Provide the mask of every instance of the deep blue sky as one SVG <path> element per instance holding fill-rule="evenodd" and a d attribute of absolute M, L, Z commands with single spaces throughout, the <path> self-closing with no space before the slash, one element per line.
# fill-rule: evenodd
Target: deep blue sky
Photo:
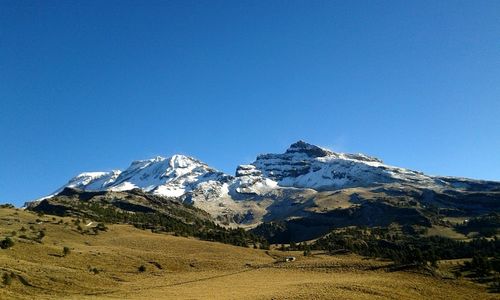
<path fill-rule="evenodd" d="M 33 1 L 1 0 L 0 5 L 0 202 L 20 203 L 48 194 L 82 171 L 125 169 L 132 160 L 177 153 L 192 155 L 223 171 L 233 173 L 237 164 L 251 162 L 259 153 L 284 151 L 291 142 L 301 139 L 339 151 L 364 153 L 380 157 L 387 163 L 435 174 L 500 180 L 500 1 L 121 1 Z"/>

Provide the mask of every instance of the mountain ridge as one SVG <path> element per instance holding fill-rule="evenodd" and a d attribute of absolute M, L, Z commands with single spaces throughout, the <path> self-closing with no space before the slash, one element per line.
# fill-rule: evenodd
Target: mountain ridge
<path fill-rule="evenodd" d="M 402 180 L 409 181 L 414 184 L 445 186 L 448 181 L 453 181 L 457 187 L 467 181 L 496 183 L 496 181 L 471 179 L 463 177 L 445 176 L 431 176 L 418 171 L 386 165 L 381 159 L 360 153 L 355 154 L 336 152 L 299 140 L 289 146 L 283 154 L 259 154 L 254 162 L 240 165 L 236 167 L 235 175 L 226 174 L 191 156 L 180 154 L 176 154 L 169 157 L 156 156 L 150 159 L 133 161 L 125 171 L 115 170 L 102 172 L 83 172 L 72 178 L 64 185 L 49 196 L 56 194 L 66 187 L 78 188 L 90 191 L 107 190 L 121 191 L 139 188 L 145 191 L 169 197 L 177 197 L 181 196 L 203 182 L 210 181 L 217 181 L 226 183 L 239 177 L 249 176 L 255 180 L 266 181 L 270 187 L 280 186 L 285 187 L 308 188 L 331 190 Z M 244 184 L 248 185 L 250 180 L 246 180 Z M 239 191 L 246 190 L 243 186 Z"/>
<path fill-rule="evenodd" d="M 51 199 L 66 188 L 75 188 L 87 192 L 103 191 L 108 192 L 125 192 L 138 189 L 145 193 L 176 200 L 196 207 L 209 213 L 217 223 L 227 226 L 253 228 L 265 222 L 313 222 L 320 223 L 327 227 L 352 224 L 348 216 L 357 216 L 358 220 L 353 223 L 370 225 L 385 224 L 384 213 L 395 215 L 397 210 L 422 224 L 431 224 L 435 218 L 430 208 L 435 206 L 452 215 L 478 215 L 498 206 L 495 200 L 500 190 L 500 182 L 471 179 L 456 177 L 431 176 L 420 172 L 384 164 L 381 159 L 362 154 L 340 153 L 299 140 L 280 154 L 259 154 L 253 163 L 238 165 L 234 175 L 226 174 L 193 157 L 177 154 L 167 158 L 159 156 L 150 159 L 133 161 L 128 168 L 122 171 L 96 172 L 86 172 L 76 176 L 54 193 L 38 200 Z M 391 218 L 403 222 L 400 218 Z"/>

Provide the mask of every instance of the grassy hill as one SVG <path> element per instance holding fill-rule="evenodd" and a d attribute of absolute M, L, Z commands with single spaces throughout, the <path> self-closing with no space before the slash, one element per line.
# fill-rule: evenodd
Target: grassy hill
<path fill-rule="evenodd" d="M 322 299 L 421 299 L 425 298 L 446 299 L 492 299 L 497 295 L 488 293 L 485 286 L 463 279 L 442 279 L 439 274 L 433 276 L 416 271 L 388 271 L 389 261 L 367 259 L 354 255 L 340 255 L 332 256 L 314 252 L 312 256 L 303 256 L 302 252 L 283 252 L 275 250 L 261 250 L 235 246 L 137 229 L 129 225 L 108 225 L 104 228 L 92 230 L 98 223 L 86 220 L 77 224 L 75 218 L 46 215 L 40 216 L 32 212 L 7 208 L 0 208 L 0 238 L 9 237 L 15 242 L 9 249 L 0 249 L 0 274 L 5 276 L 0 287 L 0 299 L 164 299 Z M 288 263 L 282 262 L 282 257 L 293 254 L 298 260 Z"/>

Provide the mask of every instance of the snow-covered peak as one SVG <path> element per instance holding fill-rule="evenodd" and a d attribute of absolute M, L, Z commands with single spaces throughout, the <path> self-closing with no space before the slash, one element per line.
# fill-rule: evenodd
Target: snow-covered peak
<path fill-rule="evenodd" d="M 325 148 L 309 144 L 303 141 L 298 141 L 290 146 L 283 154 L 260 154 L 252 165 L 266 177 L 276 181 L 281 186 L 320 189 L 335 189 L 358 186 L 368 186 L 376 184 L 395 182 L 406 182 L 424 185 L 434 184 L 435 180 L 418 172 L 386 165 L 379 159 L 362 154 L 337 153 Z"/>
<path fill-rule="evenodd" d="M 129 190 L 135 188 L 139 188 L 145 191 L 157 194 L 176 197 L 182 195 L 186 192 L 191 190 L 198 181 L 205 181 L 212 177 L 216 178 L 228 176 L 210 167 L 206 164 L 194 158 L 187 156 L 178 154 L 167 158 L 158 156 L 152 159 L 137 161 L 133 162 L 129 168 L 122 172 L 113 184 L 108 187 L 111 190 Z"/>
<path fill-rule="evenodd" d="M 188 156 L 182 155 L 176 154 L 178 155 L 173 155 L 169 160 L 170 167 L 175 168 L 188 168 L 192 166 L 196 166 L 203 165 L 208 167 L 206 164 L 200 161 Z"/>
<path fill-rule="evenodd" d="M 121 171 L 117 170 L 106 172 L 85 172 L 78 175 L 73 178 L 64 186 L 60 190 L 66 187 L 75 188 L 85 189 L 90 190 L 99 190 L 114 182 L 119 175 L 120 175 Z"/>
<path fill-rule="evenodd" d="M 219 186 L 229 181 L 232 177 L 223 173 L 192 157 L 177 154 L 167 158 L 159 156 L 149 159 L 133 161 L 128 168 L 123 171 L 116 170 L 108 172 L 88 172 L 82 173 L 76 176 L 50 196 L 50 197 L 58 193 L 67 187 L 80 189 L 88 191 L 99 191 L 104 190 L 121 191 L 139 188 L 146 192 L 167 196 L 178 197 L 195 189 L 201 182 L 216 182 Z"/>
<path fill-rule="evenodd" d="M 286 153 L 290 153 L 290 154 L 294 153 L 308 155 L 306 156 L 313 157 L 322 157 L 331 155 L 335 154 L 333 152 L 327 149 L 314 145 L 305 142 L 301 140 L 300 140 L 296 142 L 290 145 L 290 146 L 286 151 Z"/>

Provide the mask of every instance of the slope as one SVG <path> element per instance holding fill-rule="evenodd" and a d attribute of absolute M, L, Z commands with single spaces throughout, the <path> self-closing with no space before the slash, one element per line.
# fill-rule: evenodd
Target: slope
<path fill-rule="evenodd" d="M 329 299 L 333 296 L 338 299 L 420 299 L 424 298 L 445 299 L 490 299 L 493 295 L 487 293 L 484 287 L 462 279 L 442 280 L 436 277 L 410 272 L 389 272 L 384 268 L 389 262 L 369 260 L 353 255 L 341 256 L 329 256 L 318 253 L 309 257 L 300 256 L 300 253 L 258 250 L 162 234 L 156 234 L 126 225 L 108 225 L 108 230 L 95 235 L 82 234 L 77 230 L 76 219 L 67 217 L 39 216 L 27 211 L 1 208 L 0 213 L 0 233 L 2 237 L 11 236 L 15 243 L 12 248 L 0 250 L 0 271 L 4 274 L 14 274 L 9 285 L 0 284 L 0 298 L 5 299 L 225 299 Z M 292 263 L 280 263 L 280 257 L 291 254 L 297 256 L 297 261 Z M 42 230 L 46 233 L 40 244 L 30 238 Z M 69 247 L 70 252 L 64 255 L 63 246 Z M 144 271 L 140 271 L 139 266 L 144 266 Z M 95 225 L 89 221 L 89 228 Z"/>

